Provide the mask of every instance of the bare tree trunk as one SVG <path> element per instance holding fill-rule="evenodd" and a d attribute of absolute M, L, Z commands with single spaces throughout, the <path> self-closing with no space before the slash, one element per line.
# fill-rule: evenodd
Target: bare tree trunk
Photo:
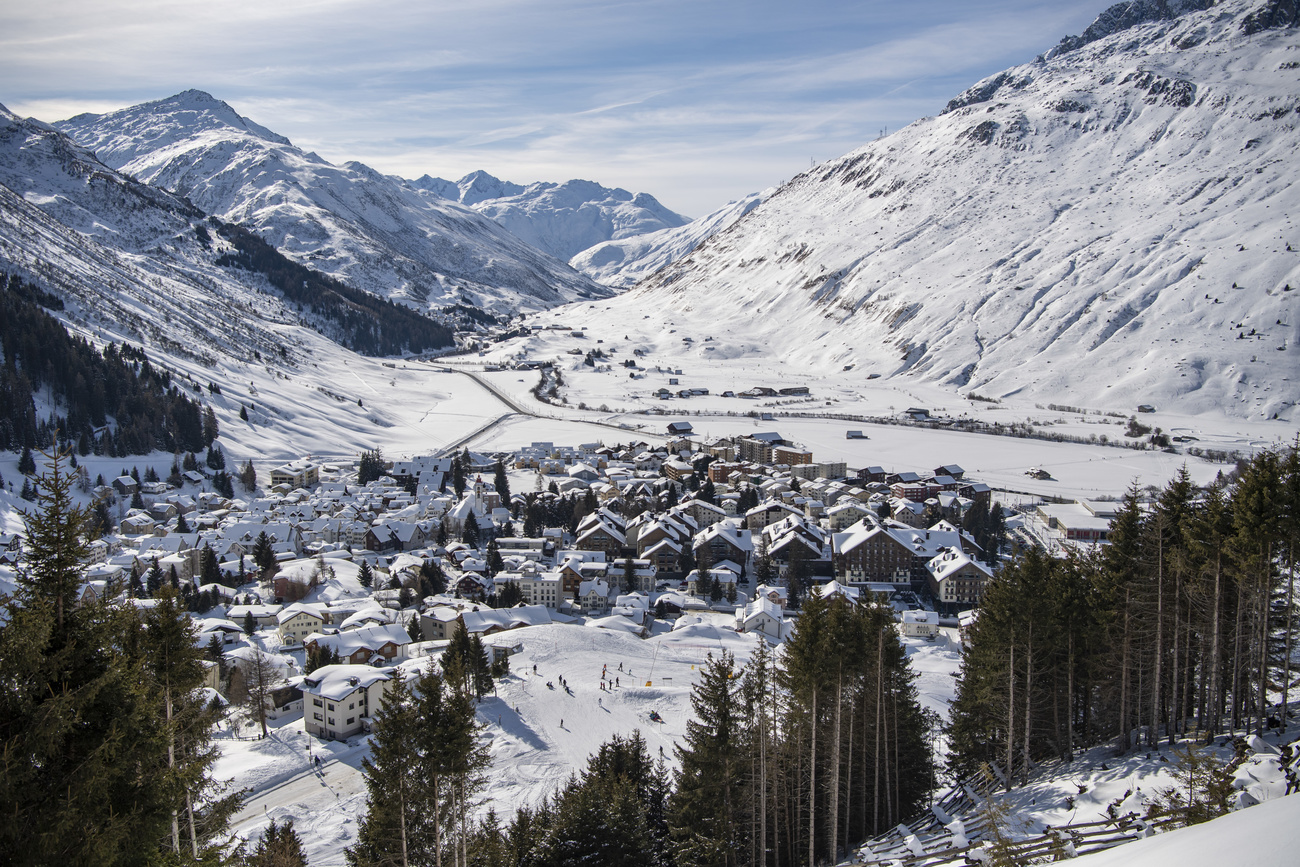
<path fill-rule="evenodd" d="M 808 831 L 809 835 L 808 844 L 808 859 L 809 867 L 815 867 L 815 827 L 816 821 L 815 798 L 816 794 L 817 728 L 817 704 L 818 694 L 816 684 L 813 688 L 810 722 L 811 731 L 810 738 L 809 765 L 810 771 L 808 801 Z"/>
<path fill-rule="evenodd" d="M 1009 692 L 1007 708 L 1008 714 L 1006 745 L 1005 785 L 1008 792 L 1013 788 L 1014 767 L 1015 719 L 1014 715 L 1015 707 L 1015 645 L 1013 636 L 1009 651 L 1009 663 L 1008 672 Z"/>
<path fill-rule="evenodd" d="M 1182 693 L 1180 689 L 1180 643 L 1182 635 L 1181 630 L 1181 575 L 1176 573 L 1174 592 L 1174 620 L 1173 625 L 1174 641 L 1171 660 L 1171 692 L 1170 711 L 1167 727 L 1169 742 L 1171 746 L 1175 743 L 1178 735 L 1181 731 L 1181 705 Z"/>
<path fill-rule="evenodd" d="M 1234 630 L 1234 642 L 1232 684 L 1232 731 L 1240 730 L 1242 721 L 1241 714 L 1244 709 L 1241 693 L 1241 678 L 1244 607 L 1244 591 L 1242 581 L 1237 581 L 1237 606 Z"/>
<path fill-rule="evenodd" d="M 1119 729 L 1120 747 L 1123 752 L 1128 752 L 1131 747 L 1128 703 L 1129 693 L 1130 653 L 1130 632 L 1129 628 L 1130 620 L 1129 607 L 1131 599 L 1131 592 L 1126 587 L 1123 620 L 1123 627 L 1121 645 L 1121 675 L 1119 717 Z"/>
<path fill-rule="evenodd" d="M 1074 635 L 1072 630 L 1068 636 L 1067 669 L 1067 729 L 1065 758 L 1066 762 L 1072 762 L 1074 757 L 1073 750 L 1074 710 Z"/>
<path fill-rule="evenodd" d="M 404 778 L 399 778 L 399 821 L 401 852 L 401 862 L 404 867 L 408 867 L 408 849 L 407 844 L 405 782 Z"/>
<path fill-rule="evenodd" d="M 875 744 L 873 771 L 874 775 L 873 790 L 873 834 L 879 834 L 880 821 L 880 784 L 881 762 L 882 720 L 883 686 L 883 632 L 878 636 L 878 651 L 876 675 L 877 679 L 876 703 Z"/>
<path fill-rule="evenodd" d="M 842 745 L 841 741 L 842 701 L 842 662 L 837 676 L 836 693 L 836 704 L 832 738 L 831 763 L 829 787 L 830 802 L 829 806 L 831 853 L 832 859 L 839 853 L 839 809 L 840 765 Z"/>
<path fill-rule="evenodd" d="M 848 746 L 848 755 L 845 765 L 844 799 L 845 803 L 843 823 L 845 840 L 846 844 L 851 832 L 852 772 L 853 763 L 854 727 L 856 715 L 852 709 L 856 702 L 852 701 L 849 717 Z"/>
<path fill-rule="evenodd" d="M 1152 748 L 1156 747 L 1158 742 L 1158 729 L 1160 714 L 1160 701 L 1162 688 L 1163 639 L 1164 617 L 1164 521 L 1157 518 L 1156 534 L 1157 538 L 1157 590 L 1156 623 L 1154 663 L 1150 702 L 1150 726 L 1148 730 L 1147 745 Z"/>
<path fill-rule="evenodd" d="M 1024 709 L 1024 730 L 1022 784 L 1028 786 L 1030 767 L 1030 743 L 1032 728 L 1031 703 L 1032 691 L 1032 666 L 1033 662 L 1032 649 L 1032 624 L 1030 624 L 1027 636 L 1027 644 L 1025 656 L 1026 675 Z"/>

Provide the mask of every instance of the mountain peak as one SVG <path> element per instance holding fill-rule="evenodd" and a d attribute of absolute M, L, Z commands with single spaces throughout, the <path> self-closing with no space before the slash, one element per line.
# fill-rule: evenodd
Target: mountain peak
<path fill-rule="evenodd" d="M 120 168 L 139 155 L 214 131 L 247 135 L 273 144 L 291 146 L 290 140 L 242 116 L 227 103 L 202 90 L 189 89 L 168 97 L 102 114 L 85 113 L 56 123 L 55 126 L 95 152 L 100 159 L 114 168 Z"/>
<path fill-rule="evenodd" d="M 1046 56 L 1050 57 L 1084 46 L 1126 29 L 1150 22 L 1168 20 L 1180 17 L 1191 12 L 1203 11 L 1216 5 L 1217 0 L 1127 0 L 1113 5 L 1102 12 L 1080 36 L 1067 36 Z"/>

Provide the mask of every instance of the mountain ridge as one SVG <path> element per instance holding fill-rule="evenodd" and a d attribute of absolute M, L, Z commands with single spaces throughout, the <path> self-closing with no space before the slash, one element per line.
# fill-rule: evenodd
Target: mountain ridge
<path fill-rule="evenodd" d="M 540 309 L 575 300 L 605 297 L 609 292 L 551 257 L 526 244 L 477 212 L 418 189 L 355 161 L 337 167 L 239 115 L 225 103 L 197 90 L 101 115 L 83 115 L 55 124 L 111 166 L 148 184 L 172 190 L 208 213 L 253 229 L 290 257 L 368 292 L 405 303 L 436 316 L 444 307 L 465 304 L 500 314 Z"/>
<path fill-rule="evenodd" d="M 642 330 L 665 325 L 765 347 L 765 353 L 824 375 L 876 375 L 899 382 L 917 380 L 989 396 L 1034 395 L 1046 401 L 1102 406 L 1171 403 L 1188 411 L 1297 419 L 1293 383 L 1300 374 L 1293 289 L 1300 285 L 1300 246 L 1288 214 L 1300 212 L 1300 191 L 1287 167 L 1297 120 L 1300 43 L 1292 27 L 1248 33 L 1249 23 L 1278 2 L 1228 0 L 1174 17 L 1142 21 L 1072 49 L 1013 68 L 979 82 L 947 110 L 798 175 L 738 222 L 591 315 L 623 327 L 649 313 Z"/>

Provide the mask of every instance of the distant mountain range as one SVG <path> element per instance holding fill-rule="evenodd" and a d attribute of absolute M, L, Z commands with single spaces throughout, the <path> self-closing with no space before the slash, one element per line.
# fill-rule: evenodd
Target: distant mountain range
<path fill-rule="evenodd" d="M 838 377 L 877 376 L 934 383 L 994 398 L 1018 394 L 1055 402 L 1110 407 L 1157 403 L 1186 411 L 1298 420 L 1300 344 L 1300 176 L 1296 171 L 1296 133 L 1300 118 L 1300 5 L 1293 0 L 1143 0 L 1111 6 L 1081 37 L 1069 37 L 1034 61 L 987 78 L 952 100 L 943 112 L 794 177 L 741 219 L 586 317 L 622 332 L 673 325 L 680 333 L 729 334 L 775 359 Z M 591 273 L 603 261 L 590 250 L 574 263 Z"/>
<path fill-rule="evenodd" d="M 416 187 L 468 206 L 490 218 L 527 243 L 563 261 L 567 261 L 587 248 L 606 241 L 629 238 L 685 225 L 689 219 L 664 208 L 652 195 L 607 188 L 591 181 L 573 180 L 562 183 L 539 182 L 524 186 L 499 180 L 483 171 L 477 171 L 456 182 L 425 176 L 411 183 Z"/>
<path fill-rule="evenodd" d="M 185 198 L 203 211 L 256 231 L 288 256 L 358 288 L 434 313 L 449 305 L 464 305 L 499 313 L 541 309 L 576 300 L 605 297 L 610 292 L 465 206 L 354 161 L 337 166 L 293 146 L 288 140 L 239 115 L 228 104 L 194 90 L 102 115 L 84 114 L 55 124 L 109 166 L 138 180 Z"/>

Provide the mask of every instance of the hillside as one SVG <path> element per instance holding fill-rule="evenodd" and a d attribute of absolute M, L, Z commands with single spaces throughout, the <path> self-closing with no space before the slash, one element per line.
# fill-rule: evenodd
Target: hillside
<path fill-rule="evenodd" d="M 607 292 L 476 212 L 356 162 L 336 166 L 237 114 L 230 106 L 200 91 L 187 92 L 102 115 L 83 114 L 56 125 L 111 167 L 155 187 L 176 193 L 206 212 L 256 231 L 268 242 L 296 260 L 361 289 L 429 311 L 460 303 L 500 313 L 540 309 L 580 299 L 605 297 Z"/>
<path fill-rule="evenodd" d="M 1300 202 L 1293 165 L 1300 55 L 1295 6 L 1287 0 L 1228 0 L 1201 12 L 1202 0 L 1121 4 L 1103 14 L 1083 37 L 1070 37 L 1046 55 L 987 79 L 953 100 L 944 111 L 793 178 L 746 217 L 625 294 L 580 317 L 589 327 L 652 342 L 649 352 L 672 351 L 682 365 L 729 356 L 749 368 L 781 359 L 787 370 L 863 383 L 868 376 L 987 395 L 1125 409 L 1151 402 L 1184 412 L 1296 421 L 1297 321 L 1293 289 L 1300 286 L 1300 236 L 1291 222 Z"/>

